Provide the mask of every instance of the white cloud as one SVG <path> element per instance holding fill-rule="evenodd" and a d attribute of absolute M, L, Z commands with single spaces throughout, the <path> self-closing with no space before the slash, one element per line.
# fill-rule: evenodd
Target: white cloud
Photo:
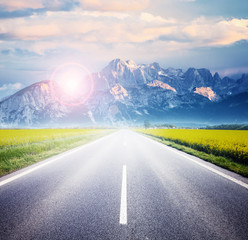
<path fill-rule="evenodd" d="M 225 77 L 223 76 L 227 76 L 243 73 L 248 73 L 248 67 L 238 67 L 236 68 L 231 68 L 218 70 L 218 72 L 221 76 Z"/>
<path fill-rule="evenodd" d="M 248 40 L 248 19 L 243 19 L 221 20 L 210 20 L 203 18 L 199 18 L 183 28 L 183 32 L 188 36 L 191 41 L 203 46 L 214 46 L 229 45 L 241 40 Z"/>
<path fill-rule="evenodd" d="M 110 46 L 118 52 L 132 51 L 137 51 L 142 48 L 148 49 L 146 44 L 150 43 L 148 48 L 153 49 L 153 54 L 159 55 L 169 52 L 181 51 L 198 47 L 221 46 L 229 45 L 241 40 L 248 40 L 248 19 L 233 19 L 229 20 L 221 19 L 210 19 L 202 17 L 188 22 L 183 21 L 179 19 L 168 19 L 145 12 L 139 14 L 135 13 L 120 13 L 109 11 L 104 12 L 100 11 L 84 11 L 77 9 L 70 12 L 49 12 L 45 15 L 34 15 L 28 18 L 8 19 L 4 19 L 0 20 L 0 34 L 10 36 L 7 42 L 3 40 L 1 48 L 8 46 L 33 51 L 40 54 L 44 54 L 47 50 L 66 49 L 72 48 L 81 51 L 87 51 L 90 49 L 99 53 L 106 54 L 104 50 L 104 46 L 107 52 Z M 124 48 L 119 51 L 119 47 Z"/>
<path fill-rule="evenodd" d="M 0 101 L 4 100 L 6 97 L 13 94 L 22 88 L 23 88 L 23 85 L 20 83 L 12 83 L 14 84 L 8 83 L 10 84 L 4 84 L 1 86 L 0 87 Z"/>
<path fill-rule="evenodd" d="M 22 88 L 22 84 L 20 83 L 15 83 L 11 84 L 4 84 L 1 86 L 0 87 L 0 91 L 9 91 L 18 90 Z"/>
<path fill-rule="evenodd" d="M 146 12 L 142 12 L 140 16 L 141 21 L 149 22 L 162 23 L 175 23 L 175 20 L 171 19 L 166 19 L 160 16 L 155 16 L 152 14 Z"/>
<path fill-rule="evenodd" d="M 101 11 L 85 11 L 81 12 L 81 15 L 83 16 L 96 17 L 94 18 L 103 17 L 115 18 L 123 20 L 131 16 L 129 15 L 131 14 L 125 13 L 116 12 L 110 11 L 103 12 Z"/>

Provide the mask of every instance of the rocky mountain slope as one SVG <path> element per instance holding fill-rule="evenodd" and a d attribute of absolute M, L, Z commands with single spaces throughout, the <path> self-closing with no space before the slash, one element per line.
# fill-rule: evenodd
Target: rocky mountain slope
<path fill-rule="evenodd" d="M 77 106 L 69 106 L 59 103 L 52 95 L 52 81 L 44 81 L 32 85 L 3 100 L 0 104 L 0 123 L 1 127 L 16 127 L 21 126 L 28 127 L 43 126 L 45 127 L 72 126 L 105 125 L 133 125 L 142 123 L 145 119 L 154 122 L 185 123 L 200 123 L 207 124 L 230 123 L 239 123 L 248 122 L 248 75 L 244 74 L 240 79 L 236 80 L 226 77 L 221 79 L 218 73 L 212 75 L 210 71 L 206 69 L 199 69 L 191 68 L 184 72 L 183 70 L 170 68 L 164 69 L 157 63 L 136 65 L 132 60 L 126 61 L 115 59 L 108 64 L 101 72 L 93 73 L 92 77 L 94 81 L 94 92 L 85 104 Z"/>

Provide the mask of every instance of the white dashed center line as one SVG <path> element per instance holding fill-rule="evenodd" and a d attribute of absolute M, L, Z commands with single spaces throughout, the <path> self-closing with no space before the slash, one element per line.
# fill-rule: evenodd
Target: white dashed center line
<path fill-rule="evenodd" d="M 126 165 L 123 165 L 122 179 L 122 183 L 121 198 L 120 215 L 120 219 L 119 223 L 122 225 L 126 225 L 127 223 L 127 180 Z"/>

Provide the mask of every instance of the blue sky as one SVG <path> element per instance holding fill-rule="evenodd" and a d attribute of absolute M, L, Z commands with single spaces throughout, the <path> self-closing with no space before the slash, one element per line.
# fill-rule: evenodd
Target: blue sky
<path fill-rule="evenodd" d="M 0 99 L 32 83 L 48 79 L 53 71 L 58 65 L 68 62 L 79 62 L 93 72 L 99 71 L 114 58 L 131 59 L 138 63 L 144 63 L 159 62 L 162 67 L 171 67 L 187 69 L 189 67 L 204 67 L 209 69 L 213 72 L 218 71 L 222 76 L 240 74 L 248 71 L 248 0 L 243 0 L 116 0 L 0 0 Z"/>

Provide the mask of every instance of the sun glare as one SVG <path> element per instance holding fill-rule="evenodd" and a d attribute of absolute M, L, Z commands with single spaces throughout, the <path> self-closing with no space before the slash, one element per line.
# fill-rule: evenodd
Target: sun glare
<path fill-rule="evenodd" d="M 80 73 L 72 73 L 68 72 L 70 73 L 64 73 L 64 75 L 63 75 L 58 83 L 60 87 L 63 91 L 65 94 L 70 95 L 76 95 L 80 94 L 80 90 L 82 86 L 83 82 L 83 79 Z"/>
<path fill-rule="evenodd" d="M 53 84 L 52 83 L 53 88 L 52 92 L 55 99 L 61 103 L 67 105 L 73 106 L 74 105 L 79 105 L 85 103 L 91 95 L 94 87 L 93 80 L 88 70 L 83 66 L 79 64 L 75 63 L 68 63 L 60 66 L 54 71 L 50 78 Z"/>
<path fill-rule="evenodd" d="M 77 94 L 78 90 L 79 85 L 80 86 L 78 81 L 74 79 L 70 79 L 66 81 L 65 82 L 64 87 L 64 91 L 68 93 L 69 95 L 76 94 Z"/>

